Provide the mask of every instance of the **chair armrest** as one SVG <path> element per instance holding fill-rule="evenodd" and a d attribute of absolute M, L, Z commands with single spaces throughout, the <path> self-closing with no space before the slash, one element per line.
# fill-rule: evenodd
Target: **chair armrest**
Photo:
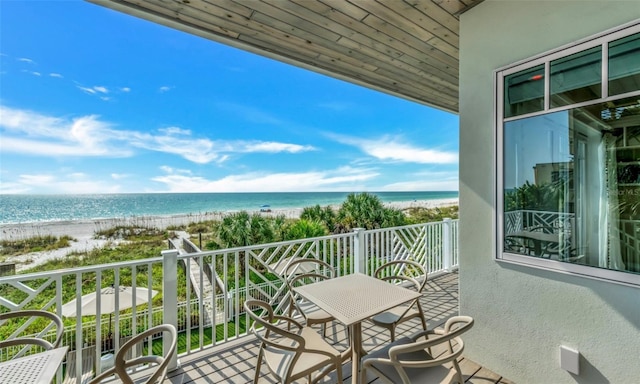
<path fill-rule="evenodd" d="M 460 337 L 453 338 L 446 336 L 441 336 L 433 339 L 409 344 L 393 346 L 389 350 L 389 357 L 388 364 L 399 364 L 405 367 L 416 368 L 426 367 L 444 364 L 458 358 L 462 353 L 464 349 L 464 343 Z M 403 360 L 402 355 L 418 351 L 426 350 L 432 347 L 446 343 L 446 351 L 437 357 L 422 361 L 410 360 Z M 456 342 L 455 349 L 451 344 L 451 340 Z"/>
<path fill-rule="evenodd" d="M 417 342 L 421 337 L 425 337 L 426 338 L 430 335 L 441 335 L 445 334 L 444 330 L 440 328 L 436 328 L 438 329 L 424 330 L 416 333 L 409 337 L 413 342 Z"/>
<path fill-rule="evenodd" d="M 303 325 L 292 318 L 284 316 L 275 315 L 272 319 L 277 321 L 276 322 L 276 323 L 282 321 L 286 322 L 288 325 L 292 325 L 290 324 L 297 326 L 300 331 L 303 327 Z"/>

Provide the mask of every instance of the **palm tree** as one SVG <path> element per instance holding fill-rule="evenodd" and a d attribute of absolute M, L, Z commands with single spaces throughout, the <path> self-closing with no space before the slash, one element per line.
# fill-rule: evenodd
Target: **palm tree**
<path fill-rule="evenodd" d="M 347 198 L 338 211 L 336 230 L 341 232 L 350 231 L 356 228 L 374 229 L 393 226 L 402 225 L 405 221 L 405 217 L 403 212 L 397 209 L 385 208 L 377 196 L 367 193 L 362 193 L 358 194 L 349 194 Z"/>
<path fill-rule="evenodd" d="M 291 240 L 325 236 L 328 234 L 325 224 L 319 221 L 303 219 L 300 219 L 293 224 L 287 229 L 284 240 Z"/>
<path fill-rule="evenodd" d="M 334 210 L 329 206 L 322 208 L 319 204 L 311 207 L 305 207 L 300 215 L 300 219 L 311 221 L 316 221 L 324 224 L 328 231 L 331 232 L 334 230 L 336 220 L 336 216 Z"/>
<path fill-rule="evenodd" d="M 272 223 L 266 218 L 258 214 L 249 215 L 245 210 L 232 214 L 224 218 L 218 227 L 218 237 L 223 247 L 228 248 L 238 247 L 271 242 L 275 241 L 275 233 Z M 273 220 L 279 222 L 284 219 L 283 218 Z"/>
<path fill-rule="evenodd" d="M 241 211 L 224 217 L 218 228 L 218 237 L 223 247 L 228 248 L 250 245 L 251 243 L 250 216 L 246 211 Z"/>
<path fill-rule="evenodd" d="M 556 212 L 563 207 L 564 198 L 564 194 L 566 186 L 566 182 L 560 181 L 553 183 L 533 184 L 528 181 L 520 187 L 505 194 L 505 211 L 526 210 L 549 211 Z"/>

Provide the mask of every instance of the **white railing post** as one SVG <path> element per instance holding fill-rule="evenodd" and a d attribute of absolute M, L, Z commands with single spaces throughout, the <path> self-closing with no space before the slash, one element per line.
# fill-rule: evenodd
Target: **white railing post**
<path fill-rule="evenodd" d="M 450 218 L 443 218 L 443 227 L 442 234 L 443 232 L 442 245 L 443 263 L 443 267 L 446 271 L 451 272 L 452 268 L 452 249 L 451 244 L 452 240 L 451 231 L 452 222 Z"/>
<path fill-rule="evenodd" d="M 177 297 L 177 261 L 178 251 L 174 249 L 169 250 L 164 250 L 161 252 L 163 259 L 163 323 L 174 325 L 178 330 Z M 168 366 L 168 370 L 172 370 L 178 367 L 177 353 L 176 352 Z M 168 352 L 169 343 L 163 343 L 163 353 L 165 356 Z"/>
<path fill-rule="evenodd" d="M 365 228 L 354 228 L 354 272 L 366 274 L 365 249 Z"/>

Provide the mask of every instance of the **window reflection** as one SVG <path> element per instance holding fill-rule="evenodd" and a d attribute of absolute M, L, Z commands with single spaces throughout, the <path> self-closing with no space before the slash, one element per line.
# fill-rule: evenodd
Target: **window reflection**
<path fill-rule="evenodd" d="M 544 65 L 540 65 L 533 68 L 510 75 L 505 77 L 504 82 L 505 97 L 504 98 L 504 117 L 510 117 L 544 110 Z"/>
<path fill-rule="evenodd" d="M 640 273 L 640 201 L 640 102 L 636 97 L 623 100 L 557 112 L 508 122 L 504 124 L 504 250 L 508 252 L 604 268 Z"/>
<path fill-rule="evenodd" d="M 550 78 L 551 108 L 563 106 L 596 99 L 601 97 L 601 76 L 602 70 L 601 47 L 595 47 L 551 62 L 550 67 Z"/>
<path fill-rule="evenodd" d="M 609 55 L 609 95 L 615 95 L 633 91 L 640 89 L 640 34 L 636 34 L 611 42 L 609 45 L 608 51 Z"/>

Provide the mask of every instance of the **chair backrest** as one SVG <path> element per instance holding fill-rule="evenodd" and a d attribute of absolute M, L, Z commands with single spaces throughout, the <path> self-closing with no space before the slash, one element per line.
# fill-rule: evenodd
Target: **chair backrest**
<path fill-rule="evenodd" d="M 318 376 L 311 380 L 311 375 L 326 365 L 335 365 L 339 382 L 342 382 L 341 369 L 341 355 L 322 339 L 313 337 L 309 334 L 305 334 L 305 327 L 290 317 L 275 314 L 269 303 L 261 300 L 247 300 L 244 304 L 244 308 L 252 323 L 250 330 L 261 341 L 256 370 L 255 382 L 258 382 L 261 362 L 264 358 L 272 373 L 284 384 L 292 383 L 299 378 L 308 377 L 310 382 L 318 383 L 318 378 L 328 373 L 328 371 L 320 371 Z M 304 354 L 315 357 L 304 358 Z"/>
<path fill-rule="evenodd" d="M 289 295 L 293 305 L 297 307 L 298 298 L 293 288 L 330 279 L 334 277 L 334 269 L 327 263 L 321 260 L 313 258 L 307 258 L 305 259 L 298 259 L 290 263 L 285 270 L 285 283 L 288 289 Z M 302 313 L 301 308 L 296 308 Z"/>
<path fill-rule="evenodd" d="M 166 375 L 168 366 L 176 352 L 177 340 L 177 335 L 176 328 L 170 324 L 163 324 L 150 328 L 135 336 L 124 344 L 116 354 L 114 360 L 114 366 L 91 380 L 88 384 L 96 384 L 115 375 L 125 384 L 133 384 L 134 382 L 130 373 L 136 366 L 148 364 L 156 364 L 153 368 L 151 375 L 146 379 L 145 384 L 160 383 L 163 381 Z M 159 333 L 163 333 L 163 344 L 168 343 L 169 347 L 166 354 L 162 356 L 152 355 L 148 355 L 131 358 L 127 360 L 127 356 L 131 356 L 131 350 L 139 343 L 143 343 L 148 338 Z M 151 348 L 150 342 L 147 348 Z"/>
<path fill-rule="evenodd" d="M 393 283 L 407 285 L 418 292 L 422 292 L 427 282 L 427 276 L 426 271 L 422 265 L 417 262 L 410 260 L 395 260 L 386 263 L 377 268 L 374 273 L 375 278 Z"/>
<path fill-rule="evenodd" d="M 438 356 L 434 359 L 426 361 L 417 361 L 405 362 L 401 365 L 415 368 L 433 366 L 444 364 L 453 360 L 461 355 L 465 346 L 460 336 L 472 328 L 474 322 L 473 318 L 466 316 L 455 316 L 447 320 L 441 332 L 425 331 L 417 335 L 423 335 L 436 333 L 437 337 L 430 337 L 423 341 L 415 341 L 412 343 L 397 345 L 389 349 L 389 356 L 392 361 L 399 361 L 402 355 L 408 353 L 421 350 L 425 350 L 440 344 L 447 343 L 448 349 L 448 353 Z M 417 339 L 414 335 L 414 340 Z"/>
<path fill-rule="evenodd" d="M 293 325 L 299 329 L 303 328 L 302 324 L 289 317 L 276 315 L 273 311 L 272 307 L 265 301 L 252 299 L 245 301 L 244 306 L 246 312 L 252 321 L 250 332 L 255 334 L 258 339 L 267 346 L 288 351 L 299 352 L 305 347 L 305 341 L 303 337 L 282 327 L 278 327 L 278 322 L 285 322 L 289 325 Z"/>
<path fill-rule="evenodd" d="M 298 286 L 333 278 L 335 275 L 333 267 L 321 260 L 313 258 L 296 259 L 286 267 L 284 275 L 285 277 L 285 281 L 292 287 Z"/>
<path fill-rule="evenodd" d="M 277 371 L 285 372 L 280 379 L 284 377 L 289 377 L 292 373 L 293 369 L 304 350 L 306 345 L 303 337 L 286 329 L 293 325 L 300 331 L 304 326 L 290 317 L 275 315 L 272 308 L 267 302 L 260 300 L 247 300 L 244 304 L 245 311 L 249 316 L 252 321 L 250 332 L 254 334 L 262 344 L 260 348 L 266 352 L 274 352 L 283 357 L 289 355 L 278 363 L 286 365 Z M 283 322 L 287 322 L 287 327 L 277 326 Z"/>
<path fill-rule="evenodd" d="M 0 314 L 0 327 L 8 329 L 2 333 L 9 333 L 9 336 L 4 340 L 0 341 L 0 349 L 19 346 L 23 346 L 23 348 L 11 357 L 16 358 L 23 356 L 32 349 L 36 347 L 46 350 L 50 350 L 59 347 L 62 337 L 64 329 L 62 319 L 54 313 L 42 310 L 20 310 Z M 51 341 L 44 338 L 50 333 L 53 328 L 55 328 L 55 338 Z M 34 333 L 31 328 L 38 325 L 39 330 Z"/>
<path fill-rule="evenodd" d="M 460 336 L 472 328 L 474 321 L 472 317 L 466 316 L 455 316 L 447 320 L 442 330 L 428 331 L 421 332 L 412 338 L 415 342 L 395 345 L 389 349 L 389 359 L 402 379 L 403 383 L 421 382 L 413 376 L 423 374 L 420 369 L 438 366 L 450 363 L 452 363 L 456 371 L 456 377 L 458 382 L 463 383 L 463 378 L 457 360 L 462 354 L 464 349 L 464 344 Z M 446 343 L 446 351 L 432 359 L 422 360 L 402 360 L 402 356 L 414 352 L 428 350 L 432 347 Z M 417 341 L 421 335 L 435 334 L 438 336 L 426 338 L 424 341 Z M 417 368 L 408 371 L 403 368 Z"/>

